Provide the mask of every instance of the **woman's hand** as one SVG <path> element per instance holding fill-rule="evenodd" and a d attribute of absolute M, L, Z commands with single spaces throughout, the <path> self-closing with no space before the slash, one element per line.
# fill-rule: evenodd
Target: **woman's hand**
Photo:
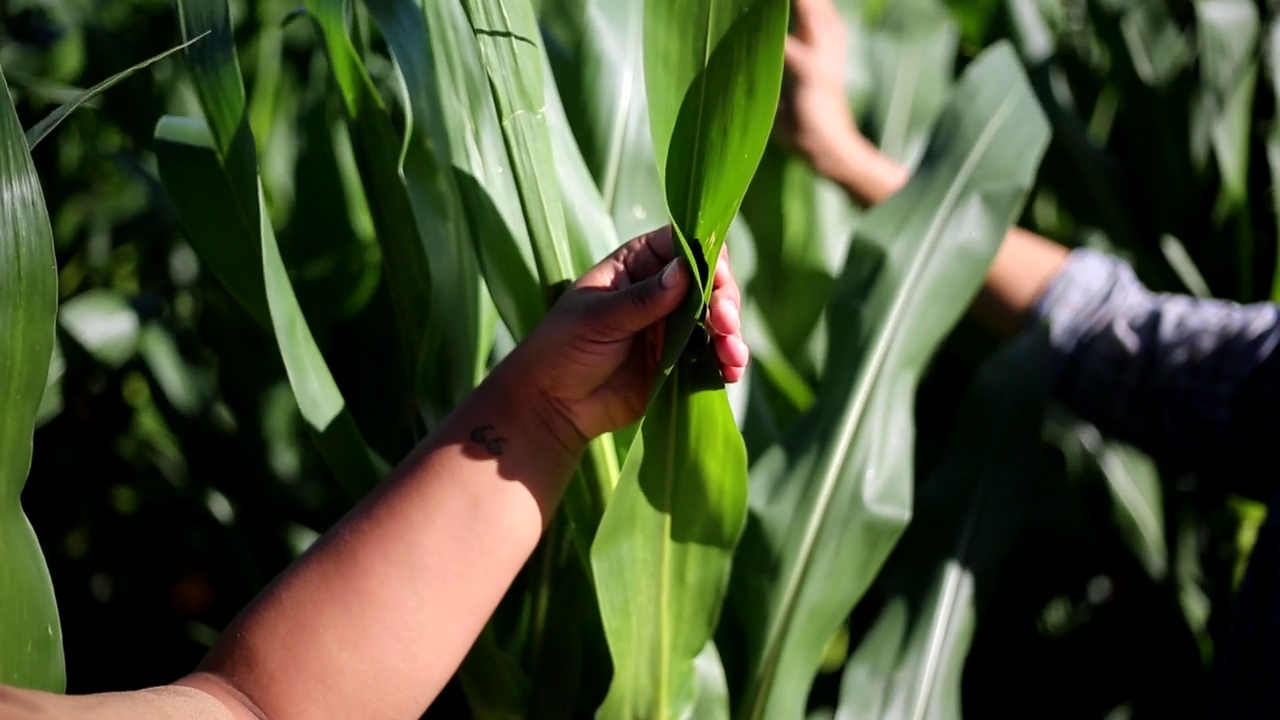
<path fill-rule="evenodd" d="M 528 372 L 531 388 L 563 422 L 562 441 L 572 449 L 601 434 L 627 426 L 643 416 L 662 353 L 665 318 L 679 306 L 689 288 L 692 274 L 679 256 L 669 226 L 631 240 L 586 273 L 562 297 L 530 337 L 513 354 L 511 360 Z M 740 291 L 731 274 L 726 252 L 722 252 L 716 270 L 707 321 L 724 380 L 731 383 L 740 380 L 750 356 L 740 333 Z"/>

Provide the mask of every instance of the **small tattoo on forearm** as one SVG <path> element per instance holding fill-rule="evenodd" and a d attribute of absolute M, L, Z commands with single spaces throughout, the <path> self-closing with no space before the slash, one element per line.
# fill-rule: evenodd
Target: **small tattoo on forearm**
<path fill-rule="evenodd" d="M 496 429 L 491 425 L 482 425 L 473 429 L 470 435 L 471 441 L 482 446 L 492 455 L 496 457 L 503 455 L 503 443 L 507 442 L 507 438 L 492 436 L 490 433 Z"/>

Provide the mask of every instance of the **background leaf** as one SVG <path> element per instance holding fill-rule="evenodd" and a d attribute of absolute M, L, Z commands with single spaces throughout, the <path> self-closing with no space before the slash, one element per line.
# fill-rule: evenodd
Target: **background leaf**
<path fill-rule="evenodd" d="M 1021 203 L 1047 139 L 1047 130 L 1009 46 L 997 46 L 968 68 L 948 104 L 920 168 L 905 189 L 874 209 L 861 224 L 826 317 L 845 329 L 834 334 L 829 370 L 818 397 L 834 399 L 818 405 L 792 428 L 782 445 L 769 449 L 752 468 L 751 518 L 735 568 L 733 602 L 746 634 L 747 691 L 735 716 L 753 718 L 800 714 L 823 649 L 883 563 L 910 515 L 912 457 L 896 450 L 913 435 L 908 399 L 926 362 L 960 315 L 961 307 L 947 308 L 935 293 L 971 298 L 1008 224 Z"/>
<path fill-rule="evenodd" d="M 1039 426 L 1049 394 L 1048 379 L 1041 370 L 1049 355 L 1047 333 L 1028 333 L 983 366 L 961 409 L 969 421 L 953 437 L 948 456 L 923 487 L 911 524 L 867 599 L 879 610 L 860 636 L 843 672 L 837 718 L 961 718 L 961 680 L 973 633 L 1003 559 L 1015 546 L 1025 521 L 1020 511 L 1037 482 Z"/>
<path fill-rule="evenodd" d="M 200 53 L 187 49 L 209 125 L 196 120 L 164 118 L 156 128 L 156 143 L 161 175 L 196 249 L 205 256 L 224 262 L 224 278 L 237 278 L 231 286 L 240 288 L 252 314 L 268 316 L 302 415 L 316 434 L 318 443 L 339 482 L 355 498 L 373 486 L 381 474 L 345 406 L 345 402 L 304 317 L 282 259 L 269 218 L 262 210 L 263 199 L 256 169 L 253 139 L 248 133 L 248 122 L 225 0 L 184 0 L 181 4 L 184 36 L 211 33 Z M 224 184 L 209 188 L 211 178 Z M 221 224 L 206 223 L 216 217 Z"/>

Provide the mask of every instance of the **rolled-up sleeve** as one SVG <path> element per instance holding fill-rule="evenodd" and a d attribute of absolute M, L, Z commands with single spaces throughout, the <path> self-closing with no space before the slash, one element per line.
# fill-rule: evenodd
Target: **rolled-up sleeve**
<path fill-rule="evenodd" d="M 1263 466 L 1239 478 L 1234 490 L 1261 497 L 1269 496 L 1280 474 L 1270 468 L 1280 436 L 1280 414 L 1277 407 L 1280 366 L 1280 308 L 1270 303 L 1246 305 L 1181 295 L 1155 293 L 1143 286 L 1126 263 L 1097 251 L 1078 248 L 1033 308 L 1033 322 L 1047 324 L 1052 348 L 1055 397 L 1068 408 L 1104 432 L 1136 444 L 1167 465 L 1204 474 L 1237 473 L 1263 462 Z"/>

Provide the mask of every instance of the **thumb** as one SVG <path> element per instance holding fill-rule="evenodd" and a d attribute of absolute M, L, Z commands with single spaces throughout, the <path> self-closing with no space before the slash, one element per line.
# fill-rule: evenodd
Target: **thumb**
<path fill-rule="evenodd" d="M 689 273 L 682 260 L 678 259 L 672 261 L 658 273 L 640 282 L 605 296 L 592 313 L 596 326 L 609 335 L 624 336 L 636 333 L 665 318 L 681 304 L 689 284 Z"/>

